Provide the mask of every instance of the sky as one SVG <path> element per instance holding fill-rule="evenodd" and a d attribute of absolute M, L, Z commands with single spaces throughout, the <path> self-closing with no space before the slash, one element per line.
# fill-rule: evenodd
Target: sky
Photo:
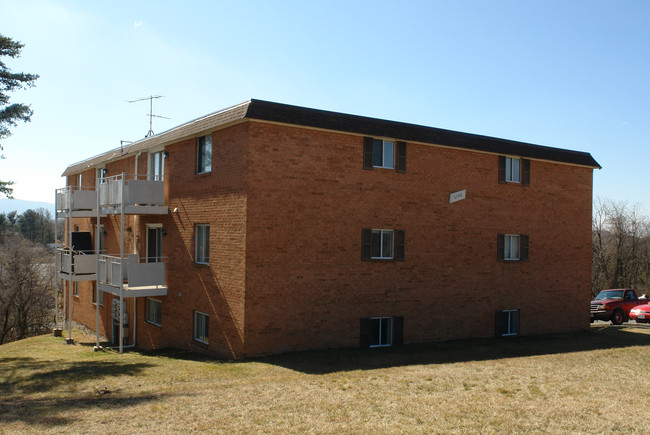
<path fill-rule="evenodd" d="M 34 111 L 31 122 L 12 128 L 13 135 L 3 141 L 5 159 L 0 161 L 0 180 L 13 180 L 16 199 L 53 202 L 55 188 L 65 185 L 61 174 L 68 165 L 120 146 L 120 141 L 142 139 L 149 130 L 149 102 L 128 103 L 152 95 L 165 96 L 154 101 L 154 114 L 170 119 L 154 118 L 153 131 L 158 133 L 191 120 L 253 98 L 417 124 L 588 152 L 604 167 L 594 171 L 594 199 L 624 201 L 650 213 L 650 25 L 650 1 L 551 0 L 357 1 L 352 0 L 268 1 L 128 1 L 0 0 L 0 33 L 26 44 L 19 59 L 3 59 L 13 71 L 40 74 L 36 87 L 11 93 L 11 101 L 29 104 Z"/>

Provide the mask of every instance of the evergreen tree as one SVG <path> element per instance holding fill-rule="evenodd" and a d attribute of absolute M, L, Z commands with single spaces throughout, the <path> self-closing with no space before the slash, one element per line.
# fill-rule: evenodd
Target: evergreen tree
<path fill-rule="evenodd" d="M 34 74 L 18 73 L 13 73 L 5 64 L 1 59 L 6 56 L 13 58 L 19 57 L 24 44 L 13 40 L 10 38 L 0 34 L 0 141 L 11 134 L 9 127 L 15 127 L 18 121 L 28 122 L 32 116 L 33 112 L 28 105 L 17 103 L 10 104 L 8 93 L 14 91 L 34 86 L 34 82 L 40 77 Z M 0 192 L 11 199 L 13 190 L 10 186 L 13 185 L 13 181 L 4 181 L 0 180 Z M 0 152 L 3 146 L 0 142 Z"/>

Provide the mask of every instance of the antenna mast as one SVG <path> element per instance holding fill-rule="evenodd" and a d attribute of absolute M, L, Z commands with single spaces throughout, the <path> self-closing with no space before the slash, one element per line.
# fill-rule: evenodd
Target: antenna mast
<path fill-rule="evenodd" d="M 139 99 L 128 101 L 129 103 L 133 103 L 148 100 L 150 101 L 150 111 L 148 115 L 150 119 L 150 126 L 149 130 L 145 136 L 145 138 L 153 135 L 154 133 L 152 127 L 153 116 L 154 117 L 165 119 L 170 119 L 170 118 L 163 116 L 153 114 L 153 100 L 159 98 L 163 98 L 164 96 L 157 95 L 155 96 L 151 95 L 151 96 Z"/>

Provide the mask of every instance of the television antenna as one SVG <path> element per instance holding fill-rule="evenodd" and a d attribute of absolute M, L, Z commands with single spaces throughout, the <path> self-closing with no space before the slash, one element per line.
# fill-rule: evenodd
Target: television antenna
<path fill-rule="evenodd" d="M 149 100 L 150 102 L 150 111 L 148 115 L 150 119 L 150 126 L 149 130 L 145 136 L 145 138 L 152 136 L 154 133 L 152 127 L 152 122 L 154 117 L 165 119 L 170 119 L 170 118 L 163 116 L 153 114 L 153 100 L 158 98 L 162 98 L 165 96 L 155 95 L 157 96 L 151 95 L 151 96 L 139 99 L 127 101 L 130 103 L 132 103 Z"/>

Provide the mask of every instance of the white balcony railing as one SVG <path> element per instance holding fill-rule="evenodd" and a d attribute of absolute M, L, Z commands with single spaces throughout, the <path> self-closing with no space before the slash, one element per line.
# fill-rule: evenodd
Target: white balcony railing
<path fill-rule="evenodd" d="M 94 280 L 96 275 L 97 258 L 97 254 L 88 254 L 71 251 L 70 249 L 58 249 L 56 253 L 56 269 L 59 276 L 69 278 L 75 280 Z"/>
<path fill-rule="evenodd" d="M 165 263 L 161 262 L 156 262 L 150 263 L 144 262 L 140 262 L 137 255 L 121 256 L 103 255 L 99 255 L 97 280 L 100 285 L 109 286 L 118 289 L 122 283 L 124 289 L 128 291 L 137 288 L 152 288 L 166 291 L 165 282 Z M 120 276 L 120 268 L 123 272 Z"/>
<path fill-rule="evenodd" d="M 70 186 L 56 190 L 55 201 L 55 205 L 57 213 L 78 212 L 91 212 L 97 209 L 97 199 L 96 192 L 93 188 L 76 186 Z"/>
<path fill-rule="evenodd" d="M 99 199 L 100 207 L 109 212 L 116 212 L 120 207 L 124 206 L 126 213 L 134 212 L 135 208 L 144 213 L 151 212 L 158 214 L 162 212 L 167 213 L 167 209 L 164 205 L 164 181 L 151 179 L 151 177 L 145 176 L 134 176 L 130 179 L 124 174 L 100 179 L 98 184 L 99 188 Z"/>

